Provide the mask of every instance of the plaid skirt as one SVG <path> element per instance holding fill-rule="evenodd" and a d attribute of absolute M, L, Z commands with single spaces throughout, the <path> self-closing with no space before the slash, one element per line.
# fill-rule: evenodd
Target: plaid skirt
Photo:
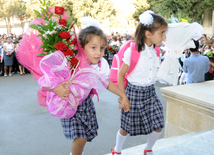
<path fill-rule="evenodd" d="M 155 90 L 154 85 L 152 85 L 144 87 L 133 85 L 129 83 L 128 84 L 125 90 L 128 98 L 130 102 L 130 110 L 129 112 L 125 112 L 122 108 L 121 115 L 121 128 L 126 132 L 130 134 L 130 136 L 143 135 L 141 134 L 146 135 L 150 133 L 155 130 L 162 129 L 164 126 L 164 121 L 163 108 L 161 103 L 156 94 Z"/>
<path fill-rule="evenodd" d="M 64 134 L 67 139 L 73 140 L 76 138 L 85 138 L 90 142 L 93 138 L 97 136 L 98 124 L 97 120 L 96 115 L 94 104 L 91 98 L 90 93 L 89 95 L 84 102 L 83 100 L 83 102 L 78 108 L 75 115 L 71 118 L 65 119 L 61 119 L 61 122 Z"/>

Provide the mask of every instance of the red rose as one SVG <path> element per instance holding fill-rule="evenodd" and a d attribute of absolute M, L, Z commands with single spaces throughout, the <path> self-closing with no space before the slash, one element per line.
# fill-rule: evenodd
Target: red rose
<path fill-rule="evenodd" d="M 63 39 L 69 39 L 71 36 L 69 32 L 60 32 L 58 35 Z"/>
<path fill-rule="evenodd" d="M 57 42 L 59 43 L 56 43 L 54 47 L 58 50 L 62 51 L 62 52 L 67 50 L 68 48 L 68 47 L 65 43 L 61 42 Z"/>
<path fill-rule="evenodd" d="M 72 67 L 76 66 L 77 65 L 79 60 L 74 57 L 72 57 L 70 63 Z"/>
<path fill-rule="evenodd" d="M 59 22 L 60 25 L 66 26 L 67 24 L 67 20 L 63 19 L 60 19 Z"/>
<path fill-rule="evenodd" d="M 68 49 L 62 53 L 66 56 L 73 56 L 74 54 L 74 52 L 72 50 Z"/>
<path fill-rule="evenodd" d="M 108 45 L 107 50 L 110 50 L 112 47 Z"/>
<path fill-rule="evenodd" d="M 55 14 L 61 14 L 62 15 L 64 13 L 65 9 L 64 8 L 59 6 L 55 6 Z"/>
<path fill-rule="evenodd" d="M 75 45 L 77 42 L 76 38 L 75 38 L 69 43 L 71 45 Z"/>

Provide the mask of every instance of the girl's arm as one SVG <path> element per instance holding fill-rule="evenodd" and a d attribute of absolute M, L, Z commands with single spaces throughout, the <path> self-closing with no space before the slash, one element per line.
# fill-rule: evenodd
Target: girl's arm
<path fill-rule="evenodd" d="M 123 63 L 119 71 L 118 76 L 117 83 L 118 81 L 118 87 L 125 95 L 125 93 L 124 78 L 129 68 L 129 66 L 127 64 Z"/>
<path fill-rule="evenodd" d="M 67 95 L 68 97 L 70 93 L 71 93 L 69 89 L 64 87 L 64 86 L 66 83 L 67 82 L 62 82 L 62 83 L 58 85 L 59 86 L 53 89 L 50 89 L 43 87 L 49 91 L 53 91 L 54 92 L 61 98 L 65 100 L 68 100 Z"/>
<path fill-rule="evenodd" d="M 122 98 L 117 101 L 120 103 L 120 104 L 118 109 L 122 109 L 123 108 L 125 112 L 128 112 L 130 109 L 130 103 L 128 99 L 125 94 L 126 93 L 121 92 L 117 86 L 110 80 L 109 79 L 109 84 L 107 88 L 109 91 L 121 97 Z"/>

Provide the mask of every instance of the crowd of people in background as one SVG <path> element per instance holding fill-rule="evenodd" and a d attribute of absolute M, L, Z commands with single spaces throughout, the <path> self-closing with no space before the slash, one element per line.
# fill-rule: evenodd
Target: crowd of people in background
<path fill-rule="evenodd" d="M 22 35 L 16 36 L 18 35 L 14 34 L 10 33 L 9 35 L 4 34 L 0 36 L 0 76 L 12 76 L 12 74 L 19 74 L 22 76 L 26 74 L 31 73 L 19 63 L 16 56 L 16 52 L 19 45 L 22 39 Z M 131 34 L 127 33 L 123 33 L 123 34 L 116 32 L 117 33 L 112 32 L 108 37 L 108 45 L 117 46 L 118 50 L 116 51 L 111 52 L 106 48 L 105 52 L 103 57 L 108 61 L 110 68 L 111 66 L 112 60 L 114 55 L 119 51 L 120 48 L 126 41 L 135 39 L 134 38 L 134 33 Z M 199 41 L 199 46 L 198 53 L 202 56 L 205 51 L 214 49 L 214 34 L 211 38 L 205 34 L 203 34 L 203 35 Z M 210 62 L 209 66 L 209 70 L 205 75 L 205 81 L 214 79 L 214 71 L 213 73 L 214 63 Z M 180 63 L 181 67 L 183 67 L 183 63 L 185 59 L 189 58 L 191 55 L 190 49 L 186 49 L 183 53 L 182 57 L 178 59 Z M 163 62 L 168 49 L 164 46 L 160 46 L 160 63 Z M 178 80 L 178 84 L 185 84 L 187 80 L 187 76 L 188 74 L 182 71 L 180 76 Z"/>
<path fill-rule="evenodd" d="M 18 35 L 10 33 L 9 35 L 3 34 L 4 35 L 0 35 L 0 76 L 5 76 L 5 77 L 9 76 L 11 77 L 12 75 L 17 73 L 21 75 L 21 76 L 26 74 L 31 73 L 26 69 L 18 62 L 16 54 L 17 50 L 18 47 L 22 39 L 22 35 Z"/>

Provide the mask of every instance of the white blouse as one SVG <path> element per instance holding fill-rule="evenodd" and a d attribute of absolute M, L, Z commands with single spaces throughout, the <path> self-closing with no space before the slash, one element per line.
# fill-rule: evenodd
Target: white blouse
<path fill-rule="evenodd" d="M 7 44 L 9 43 L 4 43 L 3 46 L 5 46 L 7 51 L 9 52 L 13 50 L 14 43 L 13 45 L 13 43 Z"/>
<path fill-rule="evenodd" d="M 99 71 L 99 73 L 104 75 L 108 77 L 110 73 L 110 68 L 108 63 L 106 59 L 102 57 L 100 60 L 101 62 L 101 66 L 100 68 L 98 63 L 96 64 L 92 64 L 93 67 L 98 71 Z"/>
<path fill-rule="evenodd" d="M 127 79 L 131 84 L 139 86 L 148 86 L 155 83 L 157 79 L 156 78 L 157 70 L 159 66 L 159 57 L 158 59 L 155 49 L 151 46 L 152 47 L 148 47 L 145 43 L 145 50 L 141 51 L 140 56 L 140 57 L 138 60 L 138 62 L 133 71 L 128 77 Z M 129 66 L 130 66 L 131 48 L 129 48 L 125 51 L 124 55 L 123 62 Z"/>

